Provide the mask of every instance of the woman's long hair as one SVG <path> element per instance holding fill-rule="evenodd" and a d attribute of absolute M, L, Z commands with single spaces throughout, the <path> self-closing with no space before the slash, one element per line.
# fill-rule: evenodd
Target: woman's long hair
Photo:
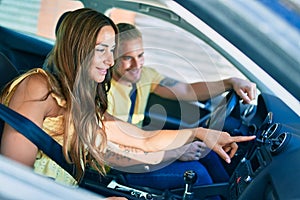
<path fill-rule="evenodd" d="M 114 23 L 106 16 L 96 11 L 86 8 L 67 13 L 57 31 L 57 38 L 54 47 L 50 53 L 44 66 L 54 77 L 53 81 L 57 87 L 52 88 L 53 92 L 61 96 L 66 100 L 65 123 L 65 129 L 63 149 L 67 161 L 74 163 L 76 167 L 76 179 L 79 181 L 83 174 L 83 169 L 86 164 L 90 164 L 101 172 L 105 173 L 103 154 L 105 150 L 107 138 L 102 120 L 103 115 L 107 108 L 107 93 L 110 87 L 111 71 L 109 70 L 103 82 L 99 84 L 92 80 L 89 74 L 90 67 L 94 54 L 97 36 L 102 27 L 107 26 L 111 26 L 114 30 L 117 44 L 117 29 Z"/>

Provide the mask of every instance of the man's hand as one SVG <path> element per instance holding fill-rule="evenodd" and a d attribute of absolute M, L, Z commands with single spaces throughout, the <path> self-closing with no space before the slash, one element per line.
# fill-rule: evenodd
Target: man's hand
<path fill-rule="evenodd" d="M 185 145 L 181 148 L 179 149 L 183 151 L 183 153 L 178 159 L 178 160 L 183 161 L 191 161 L 198 160 L 203 157 L 205 151 L 208 150 L 209 150 L 205 144 L 204 142 L 199 141 L 195 141 L 193 142 Z"/>
<path fill-rule="evenodd" d="M 232 86 L 232 87 L 236 93 L 240 96 L 244 103 L 245 103 L 249 104 L 252 100 L 256 98 L 256 84 L 247 80 L 245 80 L 237 78 L 232 78 L 230 79 Z"/>

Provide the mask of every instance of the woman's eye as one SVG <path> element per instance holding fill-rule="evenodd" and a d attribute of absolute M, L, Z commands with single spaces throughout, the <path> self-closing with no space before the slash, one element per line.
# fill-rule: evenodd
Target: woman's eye
<path fill-rule="evenodd" d="M 102 49 L 96 48 L 96 51 L 99 52 L 104 52 L 105 50 L 106 49 Z"/>

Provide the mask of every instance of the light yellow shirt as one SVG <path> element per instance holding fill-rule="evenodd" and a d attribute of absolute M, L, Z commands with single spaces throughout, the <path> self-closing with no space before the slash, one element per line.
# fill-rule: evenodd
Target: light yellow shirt
<path fill-rule="evenodd" d="M 132 117 L 132 124 L 134 124 L 141 128 L 144 117 L 144 111 L 145 111 L 148 99 L 150 93 L 154 91 L 154 90 L 164 77 L 164 76 L 160 74 L 155 70 L 151 68 L 143 67 L 142 70 L 141 79 L 137 83 L 137 96 L 135 104 L 134 113 Z M 132 88 L 132 86 L 121 84 L 114 80 L 112 80 L 111 84 L 111 88 L 108 94 L 108 107 L 107 112 L 116 117 L 122 120 L 127 121 L 129 116 L 131 104 L 129 94 Z"/>

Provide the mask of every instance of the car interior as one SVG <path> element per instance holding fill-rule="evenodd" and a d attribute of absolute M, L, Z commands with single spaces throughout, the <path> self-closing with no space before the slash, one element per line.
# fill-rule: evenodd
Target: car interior
<path fill-rule="evenodd" d="M 231 177 L 229 182 L 193 187 L 193 176 L 182 176 L 186 181 L 187 188 L 171 189 L 167 191 L 158 191 L 151 188 L 147 188 L 134 185 L 127 185 L 121 174 L 111 175 L 107 180 L 100 182 L 95 180 L 96 172 L 91 171 L 89 175 L 94 179 L 88 179 L 80 186 L 104 196 L 118 195 L 127 197 L 129 199 L 189 199 L 184 195 L 193 192 L 193 199 L 204 199 L 210 196 L 218 195 L 225 199 L 289 199 L 300 196 L 300 192 L 297 183 L 300 177 L 300 161 L 299 157 L 300 151 L 300 129 L 299 116 L 280 99 L 270 94 L 262 93 L 258 96 L 257 105 L 247 105 L 242 103 L 237 95 L 232 91 L 228 91 L 217 98 L 218 105 L 212 104 L 212 100 L 194 103 L 163 99 L 155 95 L 150 96 L 145 114 L 144 129 L 150 130 L 162 128 L 167 129 L 175 129 L 196 127 L 200 126 L 219 129 L 221 128 L 233 135 L 256 135 L 256 140 L 239 145 L 239 150 L 229 166 L 223 163 Z M 51 44 L 0 26 L 0 84 L 1 88 L 15 77 L 24 71 L 36 67 L 42 67 L 44 61 L 52 47 Z M 220 117 L 221 113 L 225 113 L 225 117 Z M 1 134 L 3 126 L 3 118 L 1 124 Z M 165 109 L 160 109 L 157 104 Z M 196 113 L 194 117 L 190 113 Z M 188 112 L 197 110 L 199 112 Z"/>

